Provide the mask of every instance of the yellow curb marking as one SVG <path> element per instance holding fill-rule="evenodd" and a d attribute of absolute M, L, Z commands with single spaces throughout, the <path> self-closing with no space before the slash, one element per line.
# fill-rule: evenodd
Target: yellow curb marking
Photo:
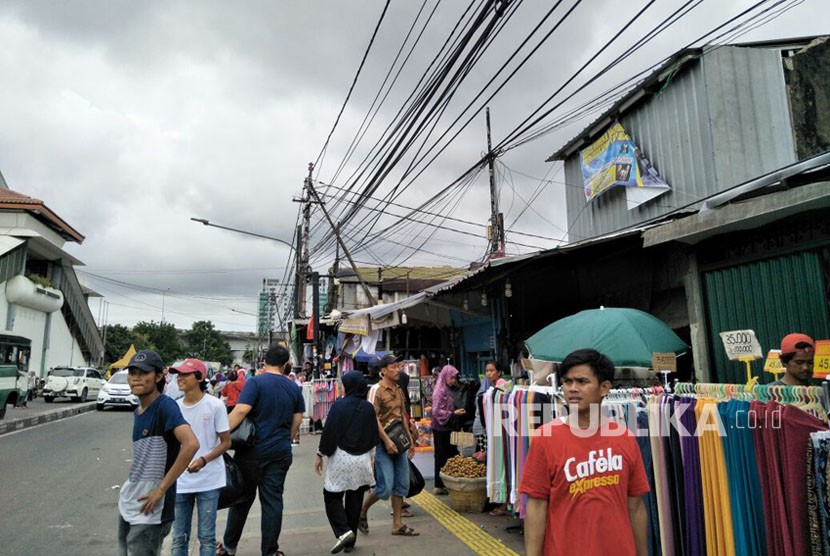
<path fill-rule="evenodd" d="M 507 547 L 497 539 L 454 510 L 426 491 L 424 491 L 410 499 L 430 514 L 444 527 L 451 533 L 462 541 L 478 555 L 483 556 L 520 556 L 515 552 Z"/>

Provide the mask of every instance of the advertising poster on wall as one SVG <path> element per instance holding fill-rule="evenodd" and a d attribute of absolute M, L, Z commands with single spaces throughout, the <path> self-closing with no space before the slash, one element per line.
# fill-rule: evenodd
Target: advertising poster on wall
<path fill-rule="evenodd" d="M 629 210 L 669 190 L 669 186 L 619 123 L 615 123 L 599 138 L 591 145 L 579 153 L 585 194 L 587 203 L 612 187 L 620 186 L 635 188 L 640 192 L 627 197 Z"/>

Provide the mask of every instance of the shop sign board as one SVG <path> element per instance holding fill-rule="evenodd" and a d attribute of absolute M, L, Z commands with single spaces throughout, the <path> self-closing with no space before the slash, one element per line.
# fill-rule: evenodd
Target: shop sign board
<path fill-rule="evenodd" d="M 816 342 L 815 347 L 813 375 L 814 378 L 824 379 L 830 376 L 830 340 L 820 340 Z"/>
<path fill-rule="evenodd" d="M 740 330 L 720 332 L 720 336 L 722 340 L 727 356 L 730 360 L 748 360 L 759 359 L 763 357 L 762 349 L 753 329 Z"/>
<path fill-rule="evenodd" d="M 369 319 L 366 315 L 362 317 L 343 319 L 338 330 L 341 333 L 347 333 L 368 336 L 370 333 L 370 326 Z"/>
<path fill-rule="evenodd" d="M 677 372 L 676 355 L 670 352 L 668 353 L 652 353 L 652 369 L 659 372 L 662 371 Z"/>

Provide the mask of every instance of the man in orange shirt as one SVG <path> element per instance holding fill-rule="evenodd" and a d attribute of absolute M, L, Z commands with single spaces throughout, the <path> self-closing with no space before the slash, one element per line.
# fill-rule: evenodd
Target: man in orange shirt
<path fill-rule="evenodd" d="M 524 528 L 525 545 L 528 556 L 571 554 L 643 556 L 647 554 L 647 515 L 642 496 L 650 490 L 637 441 L 622 424 L 602 419 L 600 408 L 603 399 L 610 391 L 614 374 L 614 365 L 607 357 L 592 349 L 582 349 L 567 355 L 560 368 L 564 394 L 570 409 L 566 420 L 555 420 L 537 429 L 532 440 L 519 491 L 528 495 Z M 601 534 L 577 534 L 581 531 L 603 532 Z"/>

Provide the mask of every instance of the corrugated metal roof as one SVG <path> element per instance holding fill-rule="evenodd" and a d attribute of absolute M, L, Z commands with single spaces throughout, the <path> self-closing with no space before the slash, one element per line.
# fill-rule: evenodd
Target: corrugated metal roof
<path fill-rule="evenodd" d="M 546 162 L 566 159 L 576 150 L 591 143 L 597 137 L 602 134 L 620 113 L 624 112 L 641 98 L 645 97 L 646 91 L 653 89 L 655 85 L 665 81 L 687 64 L 701 56 L 702 48 L 680 50 L 661 63 L 657 64 L 654 70 L 632 85 L 628 90 L 623 92 L 620 97 L 615 103 L 564 145 L 547 158 Z"/>
<path fill-rule="evenodd" d="M 673 79 L 674 74 L 703 55 L 725 48 L 766 49 L 781 49 L 803 47 L 820 36 L 808 36 L 721 45 L 682 49 L 656 65 L 655 69 L 622 93 L 617 101 L 575 136 L 551 155 L 546 161 L 564 160 L 577 149 L 587 145 L 604 132 L 613 121 L 623 116 L 649 94 L 662 94 L 662 84 Z"/>
<path fill-rule="evenodd" d="M 669 85 L 657 96 L 632 108 L 620 117 L 620 123 L 673 189 L 663 195 L 638 207 L 629 209 L 624 188 L 613 188 L 588 203 L 585 199 L 578 151 L 573 150 L 565 163 L 566 199 L 570 240 L 580 240 L 649 222 L 684 209 L 695 211 L 703 200 L 741 183 L 795 162 L 795 152 L 781 56 L 777 49 L 723 47 L 705 54 L 694 63 L 688 63 L 674 75 Z"/>
<path fill-rule="evenodd" d="M 357 270 L 362 280 L 368 283 L 377 283 L 379 279 L 378 271 L 381 270 L 383 280 L 395 280 L 408 278 L 412 280 L 445 280 L 462 275 L 468 271 L 463 268 L 458 268 L 447 266 L 441 267 L 358 267 Z M 351 277 L 356 279 L 356 273 L 349 267 L 341 269 L 337 274 L 337 278 L 346 279 Z"/>

